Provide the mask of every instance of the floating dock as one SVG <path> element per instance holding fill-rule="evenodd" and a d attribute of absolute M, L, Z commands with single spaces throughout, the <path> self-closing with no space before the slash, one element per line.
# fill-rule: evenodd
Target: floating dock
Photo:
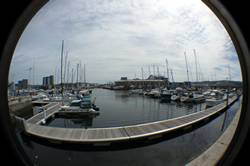
<path fill-rule="evenodd" d="M 44 126 L 40 125 L 40 124 L 44 117 L 44 113 L 40 113 L 24 122 L 25 131 L 28 135 L 32 135 L 38 137 L 54 142 L 78 143 L 89 144 L 87 143 L 96 144 L 109 144 L 113 142 L 122 141 L 131 141 L 141 139 L 151 139 L 155 138 L 160 137 L 164 134 L 180 129 L 188 128 L 195 124 L 204 120 L 208 120 L 210 117 L 227 109 L 226 102 L 220 104 L 210 108 L 191 114 L 177 118 L 148 123 L 136 125 L 118 127 L 100 128 L 89 128 L 85 129 L 73 128 L 64 128 Z M 51 103 L 45 106 L 46 110 L 47 118 L 54 115 L 59 109 L 60 105 L 57 103 Z M 239 99 L 236 96 L 229 99 L 228 106 L 232 104 Z"/>

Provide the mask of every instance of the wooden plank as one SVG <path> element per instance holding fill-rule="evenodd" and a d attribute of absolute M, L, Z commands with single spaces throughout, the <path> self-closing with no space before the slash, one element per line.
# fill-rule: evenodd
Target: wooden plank
<path fill-rule="evenodd" d="M 45 106 L 47 106 L 47 110 L 43 110 L 46 111 L 46 116 L 47 118 L 51 116 L 56 112 L 59 111 L 60 107 L 59 103 L 51 103 Z M 27 120 L 27 122 L 32 123 L 40 123 L 40 122 L 44 117 L 44 113 L 42 112 L 34 116 Z"/>
<path fill-rule="evenodd" d="M 128 136 L 122 127 L 120 128 L 107 128 L 91 129 L 87 129 L 85 135 L 86 133 L 85 141 L 102 141 L 121 140 L 130 138 Z"/>
<path fill-rule="evenodd" d="M 138 125 L 119 127 L 86 129 L 64 128 L 42 126 L 34 123 L 43 117 L 42 115 L 38 115 L 24 122 L 25 130 L 27 133 L 31 134 L 47 139 L 70 142 L 75 142 L 88 143 L 90 142 L 94 143 L 109 142 L 121 140 L 129 140 L 137 138 L 151 137 L 161 133 L 177 129 L 178 128 L 183 128 L 191 124 L 195 123 L 204 119 L 218 112 L 222 111 L 225 106 L 225 103 L 223 103 L 203 111 L 202 111 L 189 115 L 173 119 L 150 123 Z M 49 107 L 48 113 L 51 113 L 51 115 L 59 108 L 54 105 L 53 108 Z M 229 101 L 229 104 L 235 101 L 236 97 Z"/>

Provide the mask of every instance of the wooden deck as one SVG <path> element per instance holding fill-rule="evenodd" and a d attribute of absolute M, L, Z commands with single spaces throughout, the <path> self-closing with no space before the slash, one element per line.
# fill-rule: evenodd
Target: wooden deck
<path fill-rule="evenodd" d="M 51 116 L 55 113 L 59 111 L 60 106 L 59 103 L 53 102 L 51 103 L 50 103 L 42 107 L 46 112 L 46 116 L 47 118 Z M 44 119 L 44 113 L 42 112 L 40 113 L 39 113 L 27 120 L 26 119 L 26 123 L 37 124 L 39 124 L 41 121 L 42 120 Z"/>
<path fill-rule="evenodd" d="M 184 116 L 168 120 L 164 120 L 150 123 L 128 126 L 117 127 L 103 128 L 76 129 L 77 128 L 65 128 L 51 127 L 38 125 L 39 121 L 38 119 L 41 118 L 41 115 L 32 118 L 25 122 L 25 129 L 26 133 L 52 141 L 60 142 L 81 143 L 110 143 L 114 141 L 125 141 L 142 138 L 148 138 L 160 136 L 162 134 L 179 129 L 185 128 L 198 122 L 206 119 L 215 114 L 223 111 L 226 107 L 226 103 L 222 103 L 218 105 L 205 110 Z M 234 97 L 229 100 L 229 105 L 236 101 L 238 98 Z M 50 109 L 52 114 L 54 109 Z M 50 107 L 56 108 L 56 105 Z"/>

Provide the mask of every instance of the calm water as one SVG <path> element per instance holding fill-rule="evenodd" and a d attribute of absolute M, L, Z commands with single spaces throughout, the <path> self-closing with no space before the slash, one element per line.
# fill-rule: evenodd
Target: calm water
<path fill-rule="evenodd" d="M 176 104 L 175 102 L 169 103 L 161 103 L 159 99 L 154 99 L 137 95 L 131 95 L 129 96 L 127 91 L 115 91 L 103 89 L 94 89 L 93 92 L 92 97 L 96 96 L 96 104 L 100 109 L 100 113 L 97 117 L 93 117 L 88 116 L 83 119 L 65 119 L 59 117 L 49 122 L 48 126 L 65 127 L 72 127 L 76 128 L 87 127 L 111 127 L 118 126 L 131 125 L 162 120 L 174 118 L 182 116 L 196 112 L 205 109 L 205 104 L 188 105 L 186 104 Z"/>
<path fill-rule="evenodd" d="M 77 150 L 64 148 L 63 145 L 59 148 L 43 142 L 33 140 L 29 137 L 24 137 L 17 133 L 19 139 L 25 151 L 36 165 L 47 166 L 52 165 L 67 166 L 71 165 L 78 166 L 118 166 L 150 166 L 154 165 L 161 166 L 184 165 L 200 154 L 216 141 L 226 128 L 233 118 L 240 105 L 240 101 L 238 101 L 227 110 L 227 112 L 222 114 L 218 117 L 201 127 L 183 135 L 148 146 L 131 149 L 110 151 L 87 151 L 80 145 L 78 146 Z M 121 98 L 128 102 L 130 99 Z M 102 103 L 109 103 L 106 100 Z M 166 114 L 164 114 L 166 118 Z"/>

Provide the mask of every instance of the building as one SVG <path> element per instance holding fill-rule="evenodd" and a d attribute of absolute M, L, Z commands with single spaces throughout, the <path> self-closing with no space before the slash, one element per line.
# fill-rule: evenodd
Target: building
<path fill-rule="evenodd" d="M 121 80 L 128 80 L 127 77 L 121 77 Z"/>
<path fill-rule="evenodd" d="M 125 77 L 121 77 L 121 80 L 117 81 L 115 81 L 115 86 L 123 86 L 125 90 L 126 89 L 141 88 L 147 89 L 150 89 L 162 87 L 166 87 L 168 84 L 168 78 L 166 78 L 162 76 L 155 76 L 151 75 L 146 79 L 128 79 Z M 125 78 L 127 79 L 124 79 Z"/>
<path fill-rule="evenodd" d="M 19 81 L 18 80 L 17 87 L 19 90 L 24 89 L 28 89 L 28 79 L 24 79 Z"/>
<path fill-rule="evenodd" d="M 49 75 L 51 76 L 43 77 L 43 84 L 42 82 L 43 88 L 48 89 L 50 89 L 54 87 L 54 76 L 53 75 Z"/>

